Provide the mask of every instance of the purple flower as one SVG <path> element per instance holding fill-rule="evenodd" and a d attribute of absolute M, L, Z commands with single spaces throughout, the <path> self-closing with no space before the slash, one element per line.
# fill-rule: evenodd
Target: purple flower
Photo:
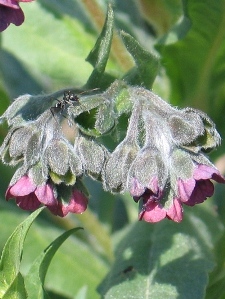
<path fill-rule="evenodd" d="M 50 207 L 48 207 L 51 212 L 56 215 L 63 217 L 67 215 L 69 213 L 82 213 L 86 210 L 88 202 L 88 200 L 86 197 L 80 190 L 76 189 L 74 190 L 73 191 L 71 197 L 68 204 L 63 204 L 60 202 L 58 202 L 58 205 Z"/>
<path fill-rule="evenodd" d="M 174 198 L 172 203 L 171 205 L 167 210 L 160 202 L 160 198 L 156 199 L 153 195 L 152 197 L 149 193 L 151 192 L 147 192 L 141 197 L 143 197 L 143 201 L 141 204 L 141 210 L 139 214 L 139 220 L 143 220 L 147 222 L 151 222 L 153 223 L 158 222 L 162 220 L 167 217 L 167 218 L 176 222 L 181 222 L 182 220 L 183 214 L 183 210 L 182 206 L 180 202 L 177 198 Z M 150 196 L 147 196 L 148 193 Z"/>
<path fill-rule="evenodd" d="M 165 194 L 168 188 L 168 184 L 163 190 L 159 189 L 156 177 L 154 180 L 154 191 L 150 189 L 146 189 L 142 195 L 138 197 L 134 197 L 135 202 L 139 201 L 140 207 L 139 220 L 143 220 L 147 222 L 158 222 L 162 220 L 166 217 L 176 222 L 180 222 L 182 219 L 183 211 L 182 206 L 179 200 L 175 197 L 170 196 L 173 195 L 171 189 L 169 189 L 170 194 L 167 196 Z M 173 201 L 168 205 L 167 203 L 165 206 L 165 201 L 164 197 L 170 197 Z"/>
<path fill-rule="evenodd" d="M 22 10 L 19 5 L 19 2 L 30 2 L 34 0 L 0 0 L 0 31 L 3 31 L 12 23 L 17 26 L 21 25 L 24 21 L 24 14 Z"/>
<path fill-rule="evenodd" d="M 156 222 L 160 221 L 166 217 L 176 222 L 181 222 L 183 213 L 182 204 L 185 204 L 191 206 L 204 202 L 207 198 L 212 196 L 214 192 L 214 186 L 211 179 L 219 183 L 225 183 L 225 178 L 221 176 L 218 170 L 212 166 L 201 164 L 196 164 L 193 170 L 192 177 L 185 180 L 179 178 L 177 181 L 177 192 L 175 193 L 173 189 L 172 189 L 168 183 L 163 190 L 159 192 L 155 193 L 151 189 L 146 189 L 144 193 L 140 196 L 133 199 L 140 202 L 140 208 L 139 219 L 144 220 L 148 222 Z M 167 199 L 169 203 L 164 204 Z"/>
<path fill-rule="evenodd" d="M 222 177 L 217 169 L 213 167 L 205 165 L 196 165 L 195 169 L 194 167 L 193 177 L 186 180 L 179 179 L 178 182 L 179 198 L 181 202 L 185 204 L 190 206 L 194 206 L 196 204 L 204 202 L 207 198 L 212 196 L 214 192 L 214 186 L 210 179 L 212 179 L 217 182 L 220 183 L 225 183 L 225 179 Z"/>
<path fill-rule="evenodd" d="M 54 195 L 53 190 L 50 184 L 46 184 L 41 186 L 36 186 L 31 179 L 31 178 L 26 175 L 24 175 L 13 185 L 8 187 L 7 191 L 6 192 L 6 199 L 15 198 L 18 206 L 25 210 L 33 210 L 37 209 L 40 205 L 41 204 L 43 204 L 47 206 L 53 206 L 57 205 L 57 201 Z"/>
<path fill-rule="evenodd" d="M 46 206 L 53 214 L 63 217 L 67 215 L 69 212 L 74 213 L 82 213 L 87 207 L 87 199 L 82 192 L 76 189 L 72 193 L 72 195 L 70 199 L 69 204 L 63 204 L 55 197 L 52 185 L 48 183 L 40 186 L 35 185 L 30 177 L 24 174 L 14 185 L 8 187 L 6 194 L 6 199 L 15 198 L 17 205 L 21 208 L 25 210 L 35 210 L 42 204 Z"/>

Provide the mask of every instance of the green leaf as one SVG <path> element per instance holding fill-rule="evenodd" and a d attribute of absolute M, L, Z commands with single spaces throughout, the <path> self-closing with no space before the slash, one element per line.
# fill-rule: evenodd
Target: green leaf
<path fill-rule="evenodd" d="M 0 265 L 0 290 L 3 295 L 12 283 L 13 283 L 19 272 L 20 265 L 22 257 L 23 249 L 24 242 L 28 231 L 31 225 L 35 219 L 44 208 L 40 208 L 32 214 L 18 226 L 9 238 L 4 246 L 1 258 Z M 21 280 L 20 276 L 17 278 Z M 15 284 L 16 286 L 16 281 Z"/>
<path fill-rule="evenodd" d="M 35 261 L 31 267 L 25 279 L 26 289 L 28 293 L 28 298 L 32 299 L 33 298 L 41 299 L 42 298 L 49 298 L 49 297 L 45 291 L 44 288 L 45 277 L 51 261 L 53 257 L 58 249 L 67 238 L 73 233 L 82 228 L 78 227 L 80 228 L 75 228 L 68 231 L 63 234 L 59 237 L 46 248 L 42 253 Z"/>
<path fill-rule="evenodd" d="M 23 299 L 27 298 L 27 294 L 25 288 L 23 276 L 22 277 L 21 273 L 18 273 L 18 274 L 11 285 L 10 286 L 5 293 L 1 298 L 4 299 Z"/>
<path fill-rule="evenodd" d="M 132 56 L 135 62 L 135 66 L 124 76 L 124 80 L 133 85 L 140 85 L 149 89 L 151 88 L 156 76 L 158 72 L 159 64 L 159 60 L 156 55 L 153 54 L 145 50 L 133 37 L 126 33 L 122 31 L 121 36 L 128 51 Z"/>
<path fill-rule="evenodd" d="M 96 43 L 94 47 L 91 51 L 86 59 L 94 68 L 94 69 L 89 78 L 86 85 L 89 88 L 94 88 L 100 86 L 100 85 L 105 69 L 109 56 L 111 45 L 113 33 L 114 17 L 113 9 L 111 4 L 109 4 L 108 7 L 107 16 L 101 33 L 96 42 Z"/>
<path fill-rule="evenodd" d="M 87 299 L 87 297 L 86 292 L 88 290 L 84 287 L 85 288 L 81 288 L 81 289 L 78 293 L 74 299 Z"/>
<path fill-rule="evenodd" d="M 210 112 L 211 116 L 223 111 L 224 106 L 224 102 L 221 97 L 225 94 L 224 86 L 225 58 L 225 0 L 220 0 L 216 1 L 206 0 L 194 1 L 196 0 L 184 0 L 184 18 L 189 19 L 191 26 L 186 23 L 186 29 L 190 29 L 185 37 L 175 43 L 169 44 L 167 39 L 166 45 L 158 45 L 157 48 L 160 52 L 162 56 L 162 61 L 165 67 L 170 80 L 171 80 L 172 89 L 171 98 L 173 103 L 193 106 L 206 112 Z M 175 31 L 171 31 L 168 35 L 177 34 Z M 179 26 L 184 27 L 184 22 Z"/>
<path fill-rule="evenodd" d="M 212 248 L 220 235 L 222 228 L 219 221 L 210 210 L 210 208 L 203 207 L 196 207 L 190 211 L 187 209 L 184 214 L 184 220 L 179 224 L 166 220 L 156 224 L 141 222 L 129 227 L 122 239 L 117 246 L 115 253 L 116 259 L 111 271 L 101 285 L 100 291 L 104 298 L 140 298 L 162 299 L 167 298 L 173 299 L 178 298 L 192 299 L 194 298 L 203 299 L 208 280 L 208 275 L 214 265 L 214 257 L 212 253 Z"/>
<path fill-rule="evenodd" d="M 115 101 L 116 111 L 118 115 L 122 115 L 124 113 L 128 113 L 132 111 L 132 102 L 130 100 L 130 94 L 126 88 L 122 89 L 120 93 L 119 93 L 115 99 Z"/>
<path fill-rule="evenodd" d="M 184 20 L 189 20 L 189 22 L 183 22 L 180 25 L 184 32 L 185 26 L 188 33 L 181 39 L 174 43 L 170 44 L 158 45 L 157 48 L 162 56 L 162 62 L 165 67 L 168 76 L 171 83 L 171 93 L 170 97 L 171 101 L 174 105 L 191 106 L 204 111 L 214 120 L 222 137 L 222 146 L 220 150 L 222 152 L 225 145 L 224 137 L 225 135 L 224 118 L 225 102 L 225 89 L 224 84 L 225 62 L 225 0 L 220 0 L 216 1 L 204 0 L 196 1 L 194 0 L 184 1 Z M 169 36 L 178 34 L 174 31 L 170 31 Z M 218 151 L 213 155 L 220 155 Z"/>
<path fill-rule="evenodd" d="M 109 254 L 111 247 L 109 243 L 109 237 L 105 230 L 101 225 L 98 218 L 89 209 L 81 215 L 73 215 L 63 218 L 53 216 L 46 209 L 37 220 L 33 224 L 24 244 L 24 249 L 23 258 L 20 269 L 23 276 L 27 274 L 34 261 L 47 246 L 63 232 L 65 228 L 68 229 L 80 225 L 84 226 L 85 230 L 73 235 L 58 249 L 49 267 L 45 281 L 46 290 L 52 298 L 69 299 L 74 297 L 82 288 L 86 288 L 86 298 L 99 299 L 99 295 L 96 290 L 97 286 L 102 279 L 108 269 L 108 265 L 105 251 Z M 23 211 L 19 210 L 8 202 L 5 205 L 3 199 L 1 199 L 0 246 L 5 243 L 7 238 L 13 230 L 15 226 L 21 222 L 27 214 Z M 3 203 L 7 209 L 2 209 Z"/>

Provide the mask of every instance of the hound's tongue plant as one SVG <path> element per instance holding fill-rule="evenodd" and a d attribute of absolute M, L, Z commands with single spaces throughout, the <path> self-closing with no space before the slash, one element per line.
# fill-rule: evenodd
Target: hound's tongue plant
<path fill-rule="evenodd" d="M 135 4 L 117 1 L 116 19 L 110 2 L 102 30 L 85 62 L 78 57 L 89 44 L 94 28 L 92 22 L 97 26 L 103 21 L 101 5 L 95 1 L 65 2 L 47 0 L 22 5 L 27 20 L 19 29 L 11 25 L 3 35 L 2 66 L 2 78 L 9 78 L 9 68 L 5 62 L 14 50 L 6 51 L 10 30 L 21 30 L 21 35 L 15 35 L 16 53 L 27 66 L 26 75 L 16 76 L 19 61 L 12 67 L 17 83 L 23 84 L 23 92 L 17 91 L 13 80 L 5 85 L 16 97 L 0 117 L 3 138 L 0 153 L 4 168 L 0 168 L 5 188 L 6 201 L 2 200 L 2 230 L 7 236 L 9 224 L 15 225 L 24 220 L 13 232 L 4 246 L 0 266 L 0 299 L 21 298 L 99 298 L 99 293 L 105 298 L 171 298 L 224 298 L 224 272 L 221 267 L 224 263 L 221 253 L 224 245 L 218 245 L 219 258 L 214 256 L 216 243 L 225 229 L 218 218 L 225 219 L 223 214 L 225 202 L 221 191 L 218 208 L 213 207 L 214 182 L 217 186 L 216 198 L 225 183 L 222 173 L 210 160 L 209 154 L 220 146 L 221 138 L 212 119 L 204 112 L 195 108 L 207 108 L 210 99 L 212 108 L 207 111 L 217 122 L 222 109 L 223 87 L 218 88 L 220 74 L 225 73 L 221 61 L 224 45 L 224 8 L 223 1 L 184 2 L 184 12 L 176 5 L 176 10 L 183 21 L 172 26 L 166 4 L 175 10 L 175 3 L 154 4 L 144 0 L 134 10 L 129 7 Z M 21 25 L 25 18 L 19 2 L 31 1 L 0 1 L 0 31 L 6 30 L 10 23 Z M 166 30 L 161 24 L 150 29 L 143 20 L 148 20 L 157 5 L 163 13 L 164 25 L 170 27 Z M 16 168 L 9 183 L 3 178 L 7 165 Z M 115 24 L 128 28 L 136 38 L 123 31 L 114 31 Z M 203 51 L 190 51 L 200 40 L 206 46 Z M 34 78 L 41 77 L 38 93 L 34 87 Z M 25 221 L 21 210 L 33 212 Z M 171 84 L 171 103 L 164 100 L 169 98 L 168 80 Z M 80 20 L 85 17 L 85 25 L 81 31 Z M 50 263 L 57 249 L 58 253 L 51 267 Z M 58 237 L 62 228 L 70 229 Z M 35 47 L 29 50 L 31 40 L 35 42 Z M 27 232 L 34 221 L 33 233 Z M 171 12 L 171 16 L 178 21 L 178 16 Z M 58 248 L 70 236 L 63 248 Z M 131 21 L 131 15 L 135 11 L 135 19 Z M 213 159 L 221 152 L 214 152 Z M 35 26 L 32 17 L 35 11 Z M 127 8 L 127 12 L 121 10 L 123 6 Z M 46 89 L 56 91 L 44 93 Z M 214 269 L 210 278 L 208 273 Z M 81 225 L 86 230 L 80 231 Z M 191 94 L 196 100 L 192 101 Z"/>

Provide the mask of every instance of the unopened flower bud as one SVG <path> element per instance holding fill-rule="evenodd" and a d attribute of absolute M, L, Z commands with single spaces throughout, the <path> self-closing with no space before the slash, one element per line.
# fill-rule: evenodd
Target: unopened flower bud
<path fill-rule="evenodd" d="M 220 145 L 221 139 L 221 138 L 219 134 L 216 129 L 214 122 L 208 117 L 208 115 L 201 111 L 191 108 L 186 108 L 183 110 L 188 117 L 188 114 L 195 115 L 195 119 L 197 117 L 201 119 L 201 126 L 200 123 L 196 123 L 196 126 L 202 127 L 203 126 L 204 127 L 204 131 L 200 134 L 198 135 L 196 139 L 191 146 L 192 146 L 191 150 L 192 150 L 194 145 L 198 151 L 209 152 L 215 148 L 219 145 Z M 198 152 L 195 149 L 194 152 Z M 189 145 L 188 148 L 189 150 Z"/>
<path fill-rule="evenodd" d="M 50 170 L 50 175 L 53 181 L 57 184 L 63 182 L 69 185 L 73 185 L 76 180 L 76 176 L 80 176 L 83 172 L 81 159 L 78 156 L 73 150 L 72 146 L 66 140 L 62 139 L 52 139 L 48 144 L 44 152 L 42 160 L 44 164 L 48 166 Z"/>
<path fill-rule="evenodd" d="M 129 172 L 130 167 L 136 156 L 139 149 L 138 145 L 128 140 L 124 140 L 124 141 L 120 143 L 111 155 L 106 164 L 104 171 L 103 180 L 105 185 L 104 186 L 106 190 L 109 190 L 113 192 L 121 192 L 125 191 L 127 180 L 128 170 Z"/>
<path fill-rule="evenodd" d="M 168 171 L 166 166 L 161 155 L 160 151 L 153 147 L 147 146 L 140 150 L 137 155 L 130 167 L 128 174 L 128 182 L 127 180 L 128 185 L 127 187 L 133 197 L 138 197 L 142 195 L 147 189 L 151 190 L 154 194 L 158 194 L 158 192 L 164 188 L 168 175 Z"/>
<path fill-rule="evenodd" d="M 91 177 L 95 178 L 99 177 L 102 171 L 103 166 L 105 162 L 108 157 L 108 153 L 107 149 L 102 146 L 99 145 L 95 142 L 83 137 L 77 137 L 75 140 L 74 149 L 75 147 L 75 152 L 80 158 L 81 159 L 84 171 L 88 173 Z"/>
<path fill-rule="evenodd" d="M 169 117 L 168 122 L 173 140 L 176 145 L 186 145 L 190 144 L 195 141 L 198 137 L 203 135 L 204 133 L 204 126 L 202 121 L 199 115 L 195 113 L 186 113 L 181 111 L 178 115 L 178 113 L 173 115 Z"/>
<path fill-rule="evenodd" d="M 114 192 L 122 192 L 126 191 L 127 183 L 127 177 L 130 167 L 136 156 L 140 148 L 138 142 L 138 128 L 140 116 L 142 108 L 137 102 L 134 106 L 134 108 L 130 118 L 126 136 L 124 140 L 120 143 L 112 153 L 107 162 L 104 169 L 103 174 L 103 183 L 105 189 Z"/>
<path fill-rule="evenodd" d="M 68 171 L 69 165 L 68 148 L 66 144 L 60 140 L 54 139 L 53 139 L 48 143 L 47 147 L 44 152 L 44 161 L 45 161 L 52 171 L 60 175 L 63 175 Z"/>

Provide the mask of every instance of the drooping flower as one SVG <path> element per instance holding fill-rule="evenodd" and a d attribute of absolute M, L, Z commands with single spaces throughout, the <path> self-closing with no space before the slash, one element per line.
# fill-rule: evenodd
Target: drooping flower
<path fill-rule="evenodd" d="M 27 175 L 23 175 L 17 182 L 11 186 L 9 186 L 6 192 L 6 199 L 8 200 L 15 197 L 17 205 L 21 208 L 25 210 L 35 210 L 42 204 L 46 206 L 53 214 L 63 217 L 67 215 L 69 212 L 74 213 L 82 213 L 87 207 L 87 203 L 88 201 L 84 194 L 78 189 L 73 190 L 69 203 L 63 203 L 57 199 L 56 194 L 52 184 L 48 182 L 44 184 L 39 186 L 35 185 L 31 178 Z"/>
<path fill-rule="evenodd" d="M 143 199 L 140 203 L 140 207 L 139 220 L 144 220 L 147 222 L 158 222 L 166 218 L 170 219 L 176 222 L 180 222 L 182 220 L 183 214 L 183 209 L 181 204 L 179 200 L 176 198 L 173 199 L 171 206 L 167 209 L 160 203 L 159 198 L 155 198 L 151 194 L 148 198 L 147 194 L 151 192 L 147 192 L 143 195 Z"/>
<path fill-rule="evenodd" d="M 18 206 L 25 210 L 34 210 L 38 208 L 41 204 L 43 204 L 47 206 L 54 206 L 58 203 L 54 195 L 53 190 L 50 184 L 45 184 L 41 186 L 36 186 L 30 177 L 26 175 L 24 175 L 13 185 L 8 187 L 7 191 L 6 192 L 6 199 L 8 200 L 11 198 L 15 198 Z"/>
<path fill-rule="evenodd" d="M 133 199 L 140 202 L 140 208 L 139 219 L 149 222 L 157 222 L 167 217 L 168 218 L 176 222 L 180 222 L 182 219 L 182 212 L 183 214 L 182 203 L 191 206 L 204 202 L 207 198 L 212 196 L 214 192 L 214 186 L 211 180 L 213 180 L 219 183 L 225 183 L 225 179 L 213 165 L 203 156 L 197 159 L 203 161 L 208 164 L 198 164 L 191 155 L 180 150 L 176 150 L 171 157 L 171 167 L 170 180 L 162 191 L 156 194 L 150 189 L 146 189 L 144 193 L 140 196 Z"/>
<path fill-rule="evenodd" d="M 214 192 L 214 186 L 211 180 L 213 180 L 219 183 L 225 183 L 225 179 L 221 176 L 219 172 L 216 168 L 206 165 L 201 165 L 197 164 L 195 167 L 192 178 L 185 180 L 179 179 L 178 182 L 179 198 L 181 202 L 187 205 L 192 206 L 196 204 L 204 202 L 207 198 L 212 196 Z"/>
<path fill-rule="evenodd" d="M 127 187 L 130 192 L 131 196 L 135 198 L 141 196 L 146 190 L 150 190 L 154 195 L 160 194 L 165 185 L 167 178 L 167 170 L 166 165 L 163 160 L 157 148 L 146 145 L 138 152 L 130 167 L 127 178 Z"/>
<path fill-rule="evenodd" d="M 161 99 L 150 92 L 140 89 L 136 94 L 136 102 L 139 98 L 141 103 L 144 103 L 143 95 L 146 95 L 145 109 L 143 109 L 141 118 L 145 128 L 144 136 L 145 138 L 145 143 L 137 153 L 136 157 L 130 166 L 127 177 L 127 188 L 136 202 L 139 202 L 139 220 L 143 220 L 149 222 L 158 222 L 165 218 L 171 219 L 176 222 L 180 222 L 183 217 L 183 204 L 191 206 L 204 202 L 207 198 L 212 196 L 214 192 L 214 186 L 211 180 L 221 183 L 225 183 L 225 179 L 208 159 L 204 154 L 217 146 L 220 142 L 220 137 L 215 128 L 215 125 L 204 112 L 191 109 L 178 110 L 170 106 Z"/>
<path fill-rule="evenodd" d="M 74 189 L 72 192 L 68 205 L 67 203 L 57 202 L 59 203 L 55 206 L 52 206 L 48 207 L 50 211 L 54 214 L 59 216 L 64 217 L 69 213 L 75 213 L 77 214 L 82 213 L 86 210 L 88 202 L 88 200 L 86 196 L 79 190 L 78 189 Z"/>
<path fill-rule="evenodd" d="M 49 109 L 40 114 L 37 112 L 38 117 L 26 122 L 18 118 L 18 115 L 14 117 L 14 112 L 9 109 L 2 118 L 6 118 L 9 122 L 10 117 L 13 116 L 10 130 L 3 143 L 0 149 L 0 154 L 3 162 L 7 164 L 14 165 L 20 163 L 21 167 L 16 171 L 6 192 L 6 199 L 15 198 L 18 206 L 25 210 L 35 210 L 42 204 L 46 206 L 53 214 L 63 217 L 70 213 L 82 213 L 87 207 L 88 200 L 86 195 L 87 193 L 80 180 L 85 170 L 81 158 L 75 151 L 73 146 L 66 138 L 58 121 Z M 19 111 L 25 109 L 23 104 Z M 17 121 L 13 122 L 17 117 Z M 34 102 L 36 105 L 36 98 Z"/>
<path fill-rule="evenodd" d="M 22 10 L 19 5 L 19 2 L 30 2 L 34 0 L 0 0 L 0 31 L 3 31 L 12 23 L 17 26 L 21 25 L 24 21 L 24 14 Z"/>

